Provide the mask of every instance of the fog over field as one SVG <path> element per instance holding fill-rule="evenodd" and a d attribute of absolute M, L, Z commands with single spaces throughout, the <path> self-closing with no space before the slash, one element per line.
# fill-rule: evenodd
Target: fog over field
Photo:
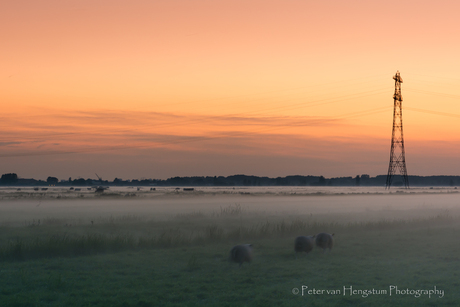
<path fill-rule="evenodd" d="M 237 306 L 302 306 L 310 302 L 314 306 L 357 306 L 412 306 L 453 305 L 460 300 L 459 291 L 460 249 L 457 236 L 460 226 L 460 195 L 455 187 L 400 189 L 386 190 L 382 187 L 260 187 L 254 188 L 232 187 L 181 188 L 167 187 L 145 188 L 110 188 L 101 193 L 85 187 L 76 189 L 52 187 L 40 188 L 9 187 L 0 190 L 0 301 L 10 306 L 158 306 Z M 323 233 L 335 233 L 333 248 L 325 253 L 316 246 L 308 254 L 296 255 L 294 251 L 294 238 Z M 237 264 L 229 262 L 229 252 L 234 245 L 252 243 L 253 254 L 251 263 Z M 300 290 L 320 289 L 323 295 L 311 295 Z M 351 294 L 351 288 L 356 289 L 358 294 Z M 326 289 L 335 295 L 325 295 Z"/>
<path fill-rule="evenodd" d="M 83 222 L 100 217 L 135 215 L 145 219 L 162 220 L 181 214 L 199 213 L 210 215 L 217 213 L 224 207 L 238 205 L 247 214 L 254 214 L 266 216 L 291 217 L 308 215 L 341 223 L 352 221 L 372 221 L 384 219 L 401 219 L 416 218 L 448 213 L 449 215 L 456 216 L 460 215 L 460 195 L 456 188 L 434 188 L 396 189 L 388 190 L 378 187 L 329 188 L 281 187 L 238 188 L 228 187 L 216 188 L 196 188 L 192 191 L 185 191 L 181 188 L 158 188 L 153 191 L 146 188 L 137 190 L 132 188 L 111 188 L 100 195 L 86 189 L 79 191 L 71 191 L 67 188 L 51 188 L 45 191 L 35 191 L 31 188 L 23 188 L 19 191 L 15 188 L 4 188 L 0 190 L 0 225 L 19 225 L 25 221 L 35 219 L 57 218 L 74 219 Z"/>

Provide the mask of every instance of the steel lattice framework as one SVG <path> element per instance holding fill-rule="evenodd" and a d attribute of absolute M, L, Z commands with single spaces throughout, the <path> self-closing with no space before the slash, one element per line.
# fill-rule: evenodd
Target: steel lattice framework
<path fill-rule="evenodd" d="M 409 189 L 409 183 L 407 173 L 405 158 L 405 154 L 403 133 L 402 110 L 402 105 L 401 84 L 403 81 L 400 74 L 398 70 L 393 78 L 395 81 L 394 103 L 393 122 L 392 136 L 389 167 L 386 182 L 386 188 L 388 188 L 389 190 L 397 170 L 402 177 L 404 186 Z"/>

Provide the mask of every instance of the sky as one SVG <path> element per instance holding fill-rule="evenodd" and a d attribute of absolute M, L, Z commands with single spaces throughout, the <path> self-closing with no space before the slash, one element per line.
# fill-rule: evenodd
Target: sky
<path fill-rule="evenodd" d="M 460 1 L 376 1 L 354 0 L 318 1 L 158 0 L 154 1 L 94 0 L 17 0 L 0 2 L 0 120 L 0 173 L 17 173 L 20 178 L 96 178 L 95 173 L 107 180 L 148 178 L 163 179 L 176 176 L 225 176 L 240 174 L 274 177 L 292 175 L 321 175 L 328 178 L 366 174 L 373 176 L 386 174 L 389 162 L 393 115 L 394 74 L 399 71 L 402 77 L 403 125 L 408 175 L 460 175 L 460 39 Z"/>

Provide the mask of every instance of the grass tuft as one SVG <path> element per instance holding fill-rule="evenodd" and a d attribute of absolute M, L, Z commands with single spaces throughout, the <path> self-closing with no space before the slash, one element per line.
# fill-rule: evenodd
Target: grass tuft
<path fill-rule="evenodd" d="M 233 204 L 235 205 L 230 205 L 226 207 L 220 207 L 220 216 L 241 216 L 243 212 L 243 210 L 240 204 Z"/>

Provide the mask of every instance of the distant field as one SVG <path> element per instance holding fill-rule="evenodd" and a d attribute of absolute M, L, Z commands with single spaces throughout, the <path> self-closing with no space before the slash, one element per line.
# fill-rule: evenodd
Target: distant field
<path fill-rule="evenodd" d="M 53 197 L 5 198 L 0 201 L 0 302 L 6 306 L 301 306 L 435 306 L 456 306 L 460 300 L 460 247 L 457 236 L 460 229 L 460 195 L 451 190 L 432 192 L 423 190 L 413 193 L 367 193 L 363 188 L 359 194 L 325 190 L 318 194 L 299 195 L 288 192 L 264 193 L 252 191 L 247 194 L 203 191 L 199 193 L 173 192 L 149 197 L 114 195 L 95 198 L 57 199 Z M 295 257 L 293 246 L 295 236 L 315 234 L 319 232 L 335 233 L 335 245 L 331 253 L 315 249 L 306 256 Z M 254 261 L 240 267 L 227 261 L 232 245 L 251 242 L 254 246 Z"/>

